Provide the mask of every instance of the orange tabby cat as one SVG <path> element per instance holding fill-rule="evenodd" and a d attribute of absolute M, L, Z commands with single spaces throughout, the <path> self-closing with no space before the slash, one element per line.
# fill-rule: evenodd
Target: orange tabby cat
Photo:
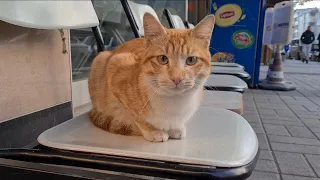
<path fill-rule="evenodd" d="M 89 90 L 93 106 L 88 116 L 96 126 L 113 133 L 125 135 L 142 135 L 146 140 L 154 142 L 163 142 L 168 140 L 168 138 L 180 139 L 186 136 L 186 131 L 185 124 L 198 109 L 202 95 L 203 90 L 203 86 L 210 73 L 210 55 L 208 48 L 214 24 L 214 16 L 210 15 L 206 17 L 192 30 L 181 30 L 167 29 L 162 26 L 155 17 L 148 13 L 143 17 L 145 37 L 131 40 L 120 46 L 112 52 L 102 52 L 95 59 L 92 65 L 89 80 Z"/>

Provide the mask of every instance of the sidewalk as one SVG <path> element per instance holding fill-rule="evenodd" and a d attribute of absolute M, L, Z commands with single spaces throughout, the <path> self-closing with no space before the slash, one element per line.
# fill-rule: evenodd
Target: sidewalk
<path fill-rule="evenodd" d="M 248 90 L 244 95 L 244 99 L 245 111 L 244 116 L 255 130 L 259 140 L 261 152 L 256 168 L 249 180 L 320 180 L 320 86 L 320 64 L 312 62 L 309 64 L 304 64 L 299 61 L 292 61 L 288 60 L 284 63 L 285 79 L 295 84 L 297 88 L 297 91 L 285 92 L 281 92 L 258 90 Z M 267 67 L 261 67 L 261 79 L 265 78 Z"/>
<path fill-rule="evenodd" d="M 303 63 L 301 61 L 295 60 L 287 60 L 283 62 L 283 68 L 285 73 L 288 74 L 319 74 L 320 76 L 320 63 L 316 62 L 309 62 L 309 64 Z M 268 68 L 268 66 L 261 66 L 260 69 L 261 72 L 267 72 Z M 262 77 L 263 79 L 264 77 L 264 76 Z M 261 78 L 261 76 L 259 77 Z"/>

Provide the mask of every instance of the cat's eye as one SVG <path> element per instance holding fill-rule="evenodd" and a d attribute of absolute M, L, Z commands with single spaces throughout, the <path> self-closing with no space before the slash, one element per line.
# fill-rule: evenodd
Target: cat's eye
<path fill-rule="evenodd" d="M 163 55 L 157 57 L 157 61 L 162 65 L 164 65 L 168 64 L 169 60 L 167 59 L 169 58 Z"/>
<path fill-rule="evenodd" d="M 188 57 L 186 60 L 186 64 L 190 66 L 195 65 L 197 63 L 198 59 L 197 57 L 191 56 L 192 57 Z"/>

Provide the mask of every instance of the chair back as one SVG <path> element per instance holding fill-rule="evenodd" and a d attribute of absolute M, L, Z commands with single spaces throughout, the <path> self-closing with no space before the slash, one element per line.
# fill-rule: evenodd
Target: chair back
<path fill-rule="evenodd" d="M 55 0 L 50 1 L 30 0 L 27 1 L 23 0 L 2 0 L 0 3 L 0 20 L 19 26 L 30 28 L 45 29 L 71 29 L 91 27 L 98 26 L 99 22 L 93 6 L 90 0 L 80 0 L 69 1 L 63 0 L 59 1 Z"/>

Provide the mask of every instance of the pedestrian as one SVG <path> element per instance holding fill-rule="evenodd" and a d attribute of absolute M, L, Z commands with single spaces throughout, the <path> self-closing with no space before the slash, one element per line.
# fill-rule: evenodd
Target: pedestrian
<path fill-rule="evenodd" d="M 311 26 L 308 26 L 307 29 L 302 35 L 300 39 L 302 43 L 302 45 L 304 56 L 302 60 L 303 63 L 305 60 L 308 65 L 308 59 L 309 61 L 310 54 L 312 43 L 313 43 L 315 39 L 315 35 L 314 34 L 311 30 Z"/>
<path fill-rule="evenodd" d="M 284 46 L 285 56 L 285 58 L 284 61 L 288 55 L 289 58 L 289 55 L 290 45 L 288 44 Z"/>
<path fill-rule="evenodd" d="M 318 42 L 318 49 L 317 52 L 318 50 L 317 62 L 320 62 L 320 32 L 317 38 Z"/>

